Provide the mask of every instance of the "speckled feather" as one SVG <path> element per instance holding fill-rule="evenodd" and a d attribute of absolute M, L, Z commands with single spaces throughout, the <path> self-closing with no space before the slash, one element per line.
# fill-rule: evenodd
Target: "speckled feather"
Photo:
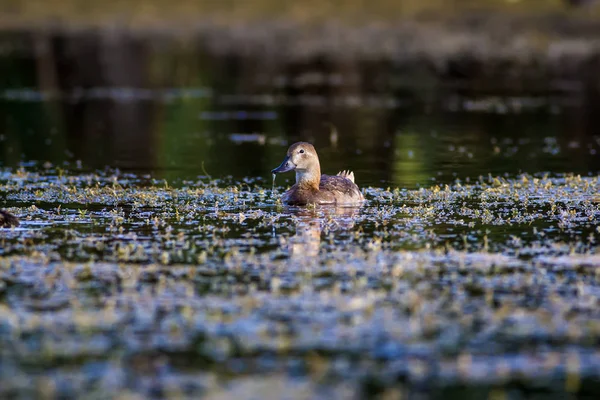
<path fill-rule="evenodd" d="M 283 195 L 282 200 L 285 204 L 294 205 L 303 205 L 315 203 L 320 204 L 355 205 L 365 200 L 357 185 L 352 181 L 344 176 L 336 175 L 337 176 L 322 175 L 321 178 L 318 191 L 309 186 L 295 184 Z"/>

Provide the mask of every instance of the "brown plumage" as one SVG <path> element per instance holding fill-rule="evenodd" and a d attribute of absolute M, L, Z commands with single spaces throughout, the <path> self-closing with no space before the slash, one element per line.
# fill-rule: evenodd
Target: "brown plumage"
<path fill-rule="evenodd" d="M 286 157 L 280 166 L 271 171 L 275 173 L 281 173 L 294 170 L 296 174 L 296 182 L 282 197 L 283 203 L 290 205 L 325 204 L 356 206 L 363 203 L 364 198 L 354 180 L 354 174 L 350 171 L 341 171 L 335 176 L 321 175 L 319 159 L 316 151 L 311 144 L 304 142 L 299 142 L 292 145 L 288 150 Z"/>
<path fill-rule="evenodd" d="M 17 217 L 5 211 L 1 210 L 0 211 L 0 227 L 8 227 L 19 226 L 19 221 Z"/>

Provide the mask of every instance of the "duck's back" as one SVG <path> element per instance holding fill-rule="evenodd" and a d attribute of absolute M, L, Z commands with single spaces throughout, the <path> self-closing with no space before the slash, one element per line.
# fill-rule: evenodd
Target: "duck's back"
<path fill-rule="evenodd" d="M 345 176 L 337 175 L 338 176 L 322 175 L 318 191 L 311 189 L 301 187 L 296 184 L 291 187 L 283 196 L 283 202 L 290 205 L 323 204 L 348 205 L 359 205 L 365 200 L 357 185 L 351 180 Z"/>
<path fill-rule="evenodd" d="M 354 204 L 362 202 L 364 198 L 357 185 L 351 180 L 348 177 L 340 175 L 332 176 L 326 175 L 322 175 L 319 190 L 320 193 L 327 194 L 334 198 L 333 203 L 340 204 Z"/>

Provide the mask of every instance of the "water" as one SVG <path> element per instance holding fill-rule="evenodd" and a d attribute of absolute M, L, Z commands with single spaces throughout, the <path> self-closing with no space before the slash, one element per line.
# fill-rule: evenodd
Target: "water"
<path fill-rule="evenodd" d="M 600 102 L 584 76 L 545 82 L 545 87 L 529 77 L 515 78 L 501 85 L 495 80 L 482 81 L 453 77 L 439 77 L 426 69 L 392 68 L 385 62 L 315 58 L 313 62 L 272 59 L 265 65 L 245 55 L 221 54 L 198 41 L 91 33 L 70 35 L 4 36 L 2 57 L 4 89 L 0 91 L 0 163 L 13 168 L 33 160 L 56 164 L 80 162 L 87 171 L 109 166 L 172 181 L 195 178 L 206 173 L 214 177 L 267 178 L 289 144 L 303 139 L 316 145 L 325 174 L 353 168 L 361 185 L 412 187 L 491 174 L 550 172 L 596 173 L 600 168 L 597 153 L 600 149 L 596 115 Z"/>
<path fill-rule="evenodd" d="M 21 218 L 21 228 L 0 231 L 0 397 L 59 397 L 136 395 L 159 398 L 205 397 L 312 398 L 424 396 L 442 398 L 556 396 L 596 396 L 600 379 L 598 248 L 600 229 L 599 137 L 594 96 L 577 85 L 548 84 L 548 89 L 499 93 L 493 82 L 469 82 L 423 76 L 413 81 L 382 63 L 259 61 L 251 57 L 214 54 L 201 44 L 139 37 L 112 41 L 103 36 L 12 37 L 0 58 L 5 84 L 0 94 L 0 188 L 4 206 Z M 315 143 L 325 174 L 352 168 L 368 202 L 361 208 L 284 207 L 278 197 L 293 180 L 291 172 L 270 183 L 270 170 L 280 164 L 288 145 L 299 139 Z"/>

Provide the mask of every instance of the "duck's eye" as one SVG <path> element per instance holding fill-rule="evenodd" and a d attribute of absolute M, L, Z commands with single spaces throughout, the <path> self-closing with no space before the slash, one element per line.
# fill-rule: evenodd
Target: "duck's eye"
<path fill-rule="evenodd" d="M 306 150 L 302 149 L 300 150 L 299 151 L 300 155 L 301 154 L 305 153 L 305 151 Z"/>

